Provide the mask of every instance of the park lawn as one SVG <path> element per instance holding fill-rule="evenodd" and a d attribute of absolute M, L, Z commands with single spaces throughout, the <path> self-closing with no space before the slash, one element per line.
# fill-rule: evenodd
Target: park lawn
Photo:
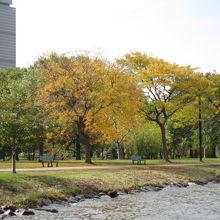
<path fill-rule="evenodd" d="M 184 165 L 173 165 L 141 166 L 133 166 L 100 170 L 96 169 L 90 170 L 52 171 L 19 172 L 18 174 L 14 174 L 6 172 L 0 172 L 0 205 L 6 204 L 11 205 L 15 205 L 21 207 L 32 207 L 41 204 L 42 198 L 49 198 L 52 200 L 66 200 L 73 193 L 82 193 L 106 191 L 115 190 L 124 191 L 126 192 L 132 189 L 136 189 L 147 185 L 160 186 L 167 184 L 176 183 L 185 184 L 189 182 L 198 181 L 205 182 L 218 179 L 220 176 L 220 164 L 212 163 L 203 163 L 205 164 L 191 165 L 190 164 Z"/>
<path fill-rule="evenodd" d="M 127 165 L 131 165 L 131 160 L 106 160 L 94 159 L 92 165 L 103 166 L 110 166 Z M 83 162 L 85 161 L 83 160 L 63 160 L 59 161 L 59 166 L 62 167 L 71 167 L 88 166 L 92 166 Z M 17 168 L 38 168 L 43 167 L 41 163 L 37 161 L 19 160 L 16 164 Z M 170 161 L 174 164 L 200 164 L 199 159 L 197 158 L 187 158 L 185 159 L 179 159 L 172 160 Z M 166 164 L 168 163 L 163 160 L 147 160 L 147 164 L 150 165 L 157 165 Z M 11 168 L 11 161 L 0 161 L 0 169 Z M 205 158 L 204 161 L 206 164 L 215 163 L 220 163 L 220 158 Z"/>
<path fill-rule="evenodd" d="M 16 162 L 16 167 L 19 168 L 38 168 L 42 167 L 42 163 L 37 161 L 20 160 Z M 84 161 L 69 161 L 71 162 L 65 161 L 59 161 L 59 166 L 64 167 L 69 166 L 67 167 L 76 166 L 88 166 L 88 164 L 85 164 Z M 11 161 L 1 161 L 0 164 L 0 169 L 2 169 L 11 168 L 12 164 Z M 47 166 L 47 163 L 45 163 L 45 166 Z"/>

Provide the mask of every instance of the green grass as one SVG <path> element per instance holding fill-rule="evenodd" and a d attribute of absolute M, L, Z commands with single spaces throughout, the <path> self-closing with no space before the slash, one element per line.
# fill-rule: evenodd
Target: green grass
<path fill-rule="evenodd" d="M 103 166 L 110 166 L 127 165 L 131 165 L 131 160 L 106 160 L 94 159 L 92 165 Z M 35 161 L 21 160 L 17 162 L 17 167 L 20 168 L 33 168 L 42 167 L 41 163 Z M 68 167 L 83 166 L 91 166 L 89 165 L 84 163 L 84 160 L 76 161 L 78 160 L 67 160 L 63 161 L 59 161 L 59 166 L 61 167 L 65 167 L 70 166 Z M 188 158 L 184 159 L 179 159 L 172 160 L 170 161 L 174 164 L 200 164 L 199 159 L 200 158 L 191 159 Z M 147 160 L 147 164 L 150 165 L 155 165 L 168 164 L 163 160 Z M 212 163 L 216 163 L 220 162 L 220 158 L 204 158 L 204 163 L 208 164 Z M 0 169 L 9 168 L 11 167 L 11 161 L 0 161 Z"/>
<path fill-rule="evenodd" d="M 172 183 L 185 183 L 193 181 L 208 181 L 216 179 L 220 177 L 220 164 L 219 160 L 208 160 L 203 163 L 193 160 L 187 160 L 170 164 L 164 164 L 156 162 L 157 166 L 132 166 L 98 170 L 99 169 L 87 170 L 88 169 L 69 171 L 51 171 L 19 172 L 15 174 L 7 172 L 0 172 L 0 205 L 7 204 L 12 204 L 23 207 L 30 207 L 41 203 L 42 198 L 46 197 L 55 200 L 66 200 L 71 193 L 81 193 L 102 191 L 117 190 L 126 191 L 148 185 L 152 185 L 157 186 Z M 123 165 L 125 161 L 118 161 L 118 164 Z M 107 162 L 108 165 L 112 165 Z"/>

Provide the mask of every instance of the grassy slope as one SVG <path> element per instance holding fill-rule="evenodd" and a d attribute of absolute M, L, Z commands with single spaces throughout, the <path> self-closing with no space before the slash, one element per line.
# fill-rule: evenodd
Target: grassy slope
<path fill-rule="evenodd" d="M 19 206 L 32 206 L 40 203 L 41 198 L 45 198 L 47 197 L 53 200 L 63 199 L 64 201 L 72 192 L 79 193 L 83 193 L 95 191 L 106 191 L 114 189 L 119 190 L 126 191 L 133 188 L 141 187 L 147 185 L 155 185 L 157 186 L 174 182 L 175 183 L 186 183 L 192 181 L 209 181 L 220 177 L 220 163 L 214 164 L 208 162 L 203 164 L 178 164 L 170 165 L 168 164 L 156 166 L 133 166 L 126 168 L 117 168 L 109 170 L 96 170 L 70 171 L 58 171 L 36 172 L 25 172 L 16 174 L 6 173 L 0 173 L 0 204 L 13 204 Z"/>

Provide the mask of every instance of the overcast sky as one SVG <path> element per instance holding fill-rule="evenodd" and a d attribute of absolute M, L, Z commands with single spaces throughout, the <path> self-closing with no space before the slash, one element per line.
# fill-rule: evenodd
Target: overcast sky
<path fill-rule="evenodd" d="M 129 52 L 138 50 L 149 53 L 156 57 L 162 58 L 168 61 L 177 63 L 181 65 L 190 65 L 201 68 L 202 71 L 211 71 L 215 69 L 220 73 L 220 0 L 14 0 L 14 5 L 17 11 L 17 66 L 23 67 L 31 65 L 40 55 L 54 51 L 60 53 L 66 52 L 71 53 L 77 50 L 83 50 L 102 51 L 110 60 L 114 57 L 120 57 Z"/>

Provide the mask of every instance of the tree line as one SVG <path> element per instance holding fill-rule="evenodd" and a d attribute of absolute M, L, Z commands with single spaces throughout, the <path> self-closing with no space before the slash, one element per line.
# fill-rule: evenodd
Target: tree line
<path fill-rule="evenodd" d="M 220 75 L 215 72 L 202 74 L 196 69 L 189 66 L 182 66 L 153 57 L 145 53 L 136 52 L 128 54 L 114 62 L 108 62 L 103 59 L 85 54 L 77 54 L 72 56 L 53 54 L 40 57 L 34 65 L 28 68 L 9 68 L 0 70 L 0 160 L 12 159 L 15 172 L 15 162 L 21 156 L 33 161 L 45 153 L 61 159 L 72 158 L 80 159 L 84 158 L 86 163 L 92 163 L 92 157 L 118 159 L 128 158 L 133 154 L 138 154 L 147 158 L 162 158 L 168 162 L 170 158 L 193 157 L 217 157 L 220 143 Z"/>

